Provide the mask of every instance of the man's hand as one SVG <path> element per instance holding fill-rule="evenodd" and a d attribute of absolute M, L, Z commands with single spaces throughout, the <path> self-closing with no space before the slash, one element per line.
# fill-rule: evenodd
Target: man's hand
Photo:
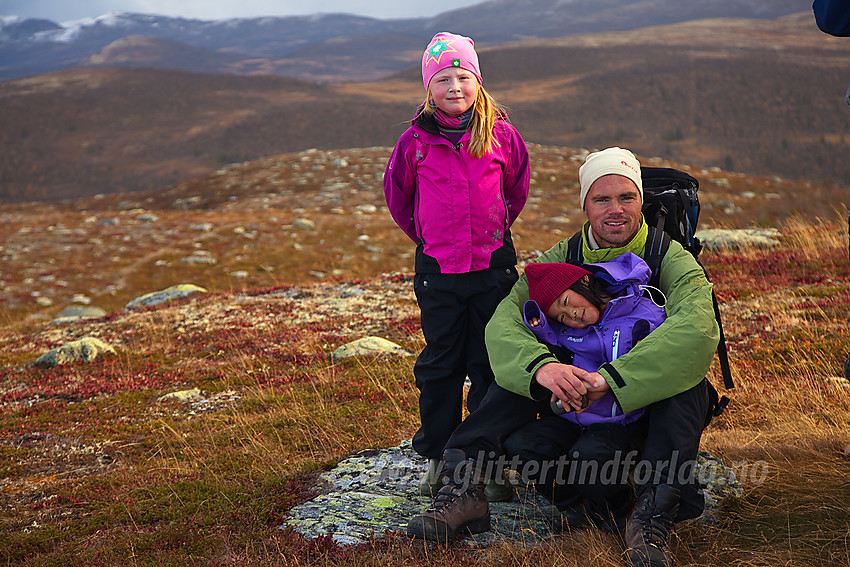
<path fill-rule="evenodd" d="M 535 372 L 534 379 L 540 384 L 552 392 L 552 402 L 559 398 L 565 406 L 569 405 L 574 409 L 581 409 L 581 396 L 588 393 L 586 382 L 589 382 L 589 373 L 575 366 L 552 362 L 545 364 Z"/>
<path fill-rule="evenodd" d="M 587 395 L 589 403 L 588 405 L 601 398 L 610 390 L 610 387 L 602 375 L 597 372 L 588 373 L 589 380 L 586 383 L 587 391 Z"/>
<path fill-rule="evenodd" d="M 565 406 L 569 405 L 577 411 L 582 409 L 582 396 L 586 394 L 590 403 L 602 397 L 610 388 L 602 376 L 597 372 L 589 373 L 575 366 L 558 363 L 546 363 L 535 372 L 534 379 L 552 392 L 552 402 L 559 398 Z"/>

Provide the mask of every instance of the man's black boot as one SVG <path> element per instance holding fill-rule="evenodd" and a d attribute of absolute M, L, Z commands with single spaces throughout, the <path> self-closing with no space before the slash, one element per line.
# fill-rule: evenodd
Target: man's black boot
<path fill-rule="evenodd" d="M 628 519 L 633 509 L 634 498 L 631 495 L 631 491 L 627 490 L 607 500 L 597 501 L 589 500 L 586 504 L 586 512 L 591 522 L 606 533 L 615 534 L 621 536 L 625 533 L 625 527 Z"/>
<path fill-rule="evenodd" d="M 424 513 L 414 517 L 408 522 L 406 534 L 410 537 L 447 544 L 452 542 L 460 532 L 475 534 L 490 530 L 490 521 L 489 504 L 484 492 L 484 484 L 472 468 L 472 462 L 467 460 L 464 451 L 457 449 L 446 449 L 443 454 L 443 480 L 445 484 L 437 493 L 431 505 Z"/>
<path fill-rule="evenodd" d="M 583 504 L 579 503 L 563 507 L 558 507 L 552 514 L 545 517 L 551 531 L 557 534 L 574 532 L 585 528 L 589 526 L 591 521 Z"/>
<path fill-rule="evenodd" d="M 678 509 L 680 497 L 679 490 L 669 485 L 660 485 L 654 488 L 647 488 L 639 495 L 631 516 L 627 519 L 624 538 L 627 547 L 626 554 L 626 565 L 637 567 L 670 567 L 673 561 L 668 548 L 670 535 L 674 524 L 674 518 Z"/>

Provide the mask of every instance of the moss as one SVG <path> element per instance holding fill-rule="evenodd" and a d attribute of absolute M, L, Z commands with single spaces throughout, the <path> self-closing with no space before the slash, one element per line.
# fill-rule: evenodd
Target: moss
<path fill-rule="evenodd" d="M 30 450 L 26 448 L 0 445 L 0 479 L 10 478 L 19 476 L 22 472 L 26 470 L 26 465 Z"/>

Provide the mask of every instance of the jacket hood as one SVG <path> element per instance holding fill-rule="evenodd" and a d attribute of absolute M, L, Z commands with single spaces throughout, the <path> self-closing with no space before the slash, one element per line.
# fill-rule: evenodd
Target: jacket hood
<path fill-rule="evenodd" d="M 436 120 L 432 114 L 423 113 L 424 103 L 418 107 L 416 112 L 411 119 L 411 125 L 416 125 L 431 133 L 438 133 L 439 129 L 437 125 Z"/>
<path fill-rule="evenodd" d="M 603 263 L 582 264 L 582 266 L 593 274 L 597 279 L 601 280 L 606 288 L 616 293 L 627 287 L 637 285 L 647 285 L 651 276 L 651 272 L 647 263 L 635 254 L 629 252 Z"/>

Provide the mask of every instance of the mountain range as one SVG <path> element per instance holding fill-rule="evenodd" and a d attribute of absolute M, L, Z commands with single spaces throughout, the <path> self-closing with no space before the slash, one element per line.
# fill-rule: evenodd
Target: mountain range
<path fill-rule="evenodd" d="M 434 33 L 444 30 L 461 31 L 486 47 L 529 38 L 552 38 L 584 33 L 627 30 L 699 19 L 721 17 L 770 19 L 811 9 L 810 0 L 704 0 L 696 3 L 677 0 L 491 0 L 466 8 L 443 13 L 431 18 L 383 20 L 344 14 L 217 20 L 213 21 L 128 13 L 117 13 L 62 24 L 44 19 L 28 19 L 12 16 L 0 17 L 0 81 L 78 67 L 125 67 L 154 66 L 209 73 L 278 74 L 314 81 L 370 80 L 404 68 Z"/>

